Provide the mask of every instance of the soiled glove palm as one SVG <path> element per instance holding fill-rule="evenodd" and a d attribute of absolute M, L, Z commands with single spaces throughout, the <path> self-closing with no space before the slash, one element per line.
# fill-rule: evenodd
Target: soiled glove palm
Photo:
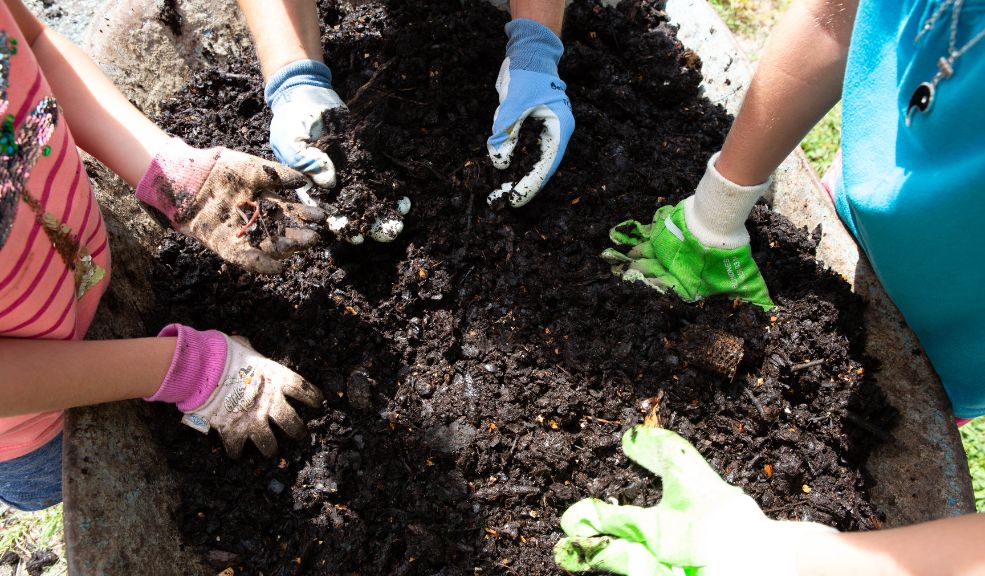
<path fill-rule="evenodd" d="M 305 179 L 300 173 L 273 162 L 224 148 L 201 150 L 189 146 L 179 139 L 173 139 L 156 155 L 137 188 L 136 197 L 163 212 L 175 230 L 196 239 L 225 260 L 253 272 L 275 274 L 281 271 L 280 260 L 297 251 L 314 245 L 320 239 L 317 233 L 304 224 L 321 222 L 326 216 L 320 209 L 284 200 L 273 192 L 293 189 L 305 184 Z M 246 232 L 253 226 L 260 226 L 266 236 L 257 247 L 252 246 Z M 266 215 L 264 222 L 260 222 L 260 201 L 269 201 L 278 209 Z M 286 218 L 284 227 L 275 222 Z"/>
<path fill-rule="evenodd" d="M 203 404 L 185 412 L 182 422 L 204 433 L 213 427 L 219 432 L 227 453 L 233 458 L 239 457 L 247 440 L 251 440 L 265 457 L 271 457 L 277 452 L 277 441 L 268 422 L 273 421 L 289 436 L 296 439 L 304 435 L 305 427 L 295 410 L 286 401 L 287 396 L 296 399 L 311 407 L 319 406 L 323 398 L 322 393 L 291 370 L 265 357 L 254 350 L 246 339 L 226 336 L 228 349 L 226 364 L 215 390 Z"/>
<path fill-rule="evenodd" d="M 673 575 L 675 568 L 693 576 L 793 576 L 797 575 L 795 553 L 797 539 L 834 530 L 814 523 L 772 521 L 764 515 L 753 500 L 739 489 L 723 481 L 687 441 L 669 430 L 637 426 L 624 433 L 622 442 L 625 455 L 663 479 L 663 500 L 654 507 L 621 506 L 587 498 L 572 505 L 562 516 L 561 525 L 567 536 L 556 544 L 554 551 L 556 563 L 567 571 L 602 570 L 630 576 Z"/>
<path fill-rule="evenodd" d="M 492 134 L 487 141 L 488 153 L 495 167 L 501 170 L 509 167 L 522 125 L 528 117 L 543 120 L 543 127 L 539 142 L 542 156 L 529 173 L 518 182 L 507 182 L 489 195 L 488 202 L 492 204 L 504 196 L 512 206 L 519 207 L 530 201 L 552 176 L 560 163 L 575 126 L 570 103 L 565 92 L 566 85 L 558 76 L 557 65 L 563 52 L 563 46 L 560 40 L 550 29 L 535 21 L 526 19 L 516 19 L 507 24 L 506 31 L 509 38 L 506 57 L 502 65 L 496 84 L 500 104 L 495 113 Z"/>
<path fill-rule="evenodd" d="M 686 200 L 675 206 L 665 206 L 657 210 L 650 225 L 633 220 L 626 221 L 610 229 L 610 239 L 617 245 L 632 247 L 626 254 L 611 248 L 603 252 L 602 257 L 613 265 L 613 273 L 628 281 L 642 281 L 661 292 L 671 289 L 685 301 L 692 302 L 711 295 L 722 294 L 733 295 L 768 310 L 774 306 L 762 276 L 753 258 L 748 243 L 729 249 L 709 247 L 702 244 L 688 229 L 684 213 Z"/>

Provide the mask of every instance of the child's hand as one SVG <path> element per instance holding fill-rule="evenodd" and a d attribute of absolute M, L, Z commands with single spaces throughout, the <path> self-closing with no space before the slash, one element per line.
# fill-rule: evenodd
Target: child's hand
<path fill-rule="evenodd" d="M 573 504 L 561 517 L 561 526 L 567 536 L 558 542 L 554 550 L 555 560 L 561 568 L 570 571 L 602 570 L 630 576 L 686 574 L 698 576 L 750 576 L 767 573 L 779 576 L 795 576 L 797 572 L 795 553 L 797 540 L 835 531 L 819 524 L 804 522 L 781 522 L 768 519 L 753 500 L 740 489 L 724 482 L 687 440 L 668 430 L 638 426 L 626 431 L 621 442 L 627 456 L 661 478 L 663 487 L 663 499 L 654 507 L 621 506 L 594 499 L 586 499 Z"/>
<path fill-rule="evenodd" d="M 487 142 L 488 153 L 494 166 L 499 169 L 508 168 L 524 121 L 529 117 L 543 121 L 543 127 L 539 138 L 541 157 L 529 173 L 517 182 L 507 182 L 488 196 L 487 200 L 491 205 L 503 198 L 516 208 L 525 205 L 543 188 L 555 172 L 563 157 L 569 140 L 575 128 L 570 102 L 565 92 L 566 84 L 558 77 L 557 66 L 563 52 L 561 40 L 547 27 L 533 20 L 517 19 L 507 24 L 506 29 L 509 38 L 506 57 L 501 67 L 496 85 L 500 103 L 494 115 L 492 133 Z"/>
<path fill-rule="evenodd" d="M 632 219 L 625 221 L 610 229 L 610 238 L 615 244 L 625 247 L 625 252 L 611 248 L 604 251 L 601 256 L 613 266 L 613 273 L 628 281 L 641 281 L 662 293 L 670 289 L 688 303 L 720 293 L 735 296 L 768 310 L 774 307 L 764 280 L 752 255 L 749 236 L 744 224 L 755 202 L 769 188 L 770 180 L 756 186 L 742 186 L 729 181 L 718 172 L 715 165 L 719 155 L 715 154 L 708 162 L 706 171 L 693 195 L 673 206 L 667 205 L 658 209 L 649 225 Z"/>
<path fill-rule="evenodd" d="M 229 457 L 239 458 L 247 440 L 251 440 L 266 458 L 276 454 L 278 444 L 270 425 L 271 419 L 287 435 L 297 440 L 306 433 L 305 425 L 286 399 L 291 397 L 313 408 L 319 407 L 323 399 L 322 393 L 296 373 L 256 352 L 245 338 L 228 336 L 218 331 L 199 332 L 186 326 L 172 324 L 163 329 L 159 336 L 177 336 L 177 347 L 165 380 L 158 391 L 146 400 L 172 402 L 185 413 L 182 422 L 206 434 L 212 428 L 218 430 Z"/>
<path fill-rule="evenodd" d="M 295 252 L 313 246 L 319 239 L 318 233 L 305 224 L 324 221 L 325 215 L 320 209 L 282 199 L 274 191 L 294 189 L 305 185 L 306 180 L 302 174 L 276 163 L 224 148 L 196 149 L 175 138 L 155 156 L 137 188 L 136 197 L 163 212 L 176 230 L 198 240 L 222 258 L 247 270 L 264 274 L 277 274 L 283 269 L 280 260 Z M 255 246 L 250 241 L 250 231 L 264 238 Z M 261 202 L 270 204 L 274 209 L 261 214 Z"/>
<path fill-rule="evenodd" d="M 323 113 L 338 109 L 346 110 L 345 105 L 331 86 L 332 75 L 328 67 L 321 62 L 313 60 L 300 60 L 286 65 L 274 74 L 265 88 L 265 99 L 273 114 L 270 130 L 270 143 L 275 156 L 284 164 L 309 176 L 313 183 L 322 188 L 332 188 L 336 182 L 335 168 L 329 156 L 310 143 L 323 135 L 324 129 L 322 118 Z"/>

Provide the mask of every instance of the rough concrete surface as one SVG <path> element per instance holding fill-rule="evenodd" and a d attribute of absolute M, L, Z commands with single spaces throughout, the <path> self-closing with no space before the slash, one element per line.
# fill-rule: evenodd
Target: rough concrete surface
<path fill-rule="evenodd" d="M 105 0 L 23 0 L 26 6 L 37 16 L 49 26 L 65 36 L 78 45 L 82 44 L 90 22 Z"/>

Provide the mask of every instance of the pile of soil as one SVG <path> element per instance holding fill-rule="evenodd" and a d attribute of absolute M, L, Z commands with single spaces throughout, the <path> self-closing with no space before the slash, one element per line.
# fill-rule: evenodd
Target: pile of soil
<path fill-rule="evenodd" d="M 350 101 L 351 117 L 334 119 L 326 146 L 339 168 L 340 186 L 319 198 L 358 221 L 405 195 L 414 201 L 403 233 L 394 243 L 350 246 L 325 231 L 323 245 L 293 257 L 281 277 L 259 277 L 224 264 L 192 241 L 170 234 L 156 263 L 157 327 L 172 321 L 249 336 L 258 350 L 294 369 L 326 392 L 325 410 L 304 410 L 310 434 L 297 444 L 284 440 L 280 457 L 267 461 L 250 449 L 241 461 L 228 460 L 215 433 L 206 437 L 178 424 L 174 408 L 162 407 L 156 430 L 181 481 L 183 543 L 237 574 L 557 574 L 551 555 L 562 510 L 581 497 L 594 496 L 647 506 L 659 501 L 661 483 L 621 455 L 620 434 L 648 414 L 692 441 L 724 478 L 748 491 L 771 517 L 817 521 L 846 531 L 878 528 L 881 516 L 870 500 L 866 460 L 874 446 L 888 440 L 894 413 L 870 378 L 875 366 L 863 356 L 862 304 L 845 282 L 813 259 L 819 234 L 796 229 L 784 218 L 758 206 L 749 225 L 753 250 L 779 308 L 769 312 L 722 297 L 693 304 L 615 279 L 601 258 L 609 227 L 628 218 L 648 219 L 659 206 L 690 195 L 731 122 L 725 111 L 700 96 L 700 59 L 679 44 L 659 2 L 642 0 L 608 8 L 583 0 L 569 7 L 563 38 L 567 49 L 560 66 L 578 125 L 558 173 L 533 202 L 521 209 L 489 208 L 484 198 L 506 178 L 487 159 L 485 144 L 498 98 L 493 86 L 504 54 L 507 15 L 481 2 L 453 0 L 369 1 L 351 9 L 329 0 L 319 2 L 325 50 L 337 91 Z M 254 61 L 241 61 L 226 69 L 203 71 L 157 118 L 167 129 L 196 145 L 225 145 L 268 157 L 267 133 L 270 117 L 262 102 L 262 80 Z"/>

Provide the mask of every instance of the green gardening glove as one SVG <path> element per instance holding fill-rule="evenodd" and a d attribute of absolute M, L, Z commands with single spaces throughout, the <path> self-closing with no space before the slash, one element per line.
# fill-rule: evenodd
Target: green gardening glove
<path fill-rule="evenodd" d="M 723 178 L 714 167 L 717 154 L 709 161 L 706 172 L 693 195 L 675 206 L 662 206 L 655 214 L 651 225 L 632 220 L 626 221 L 610 229 L 610 238 L 617 245 L 630 247 L 628 254 L 609 248 L 601 256 L 613 266 L 613 273 L 628 281 L 641 281 L 661 292 L 671 289 L 687 302 L 718 294 L 733 295 L 768 310 L 774 306 L 764 281 L 752 256 L 744 223 L 754 203 L 768 186 L 769 181 L 757 186 L 738 186 Z"/>
<path fill-rule="evenodd" d="M 698 452 L 683 438 L 669 430 L 637 426 L 625 432 L 621 441 L 627 456 L 660 477 L 663 484 L 663 500 L 654 507 L 621 506 L 594 499 L 584 499 L 571 506 L 561 517 L 561 527 L 567 535 L 554 548 L 555 561 L 562 569 L 574 572 L 597 570 L 632 576 L 687 574 L 693 576 L 797 576 L 796 555 L 799 540 L 836 531 L 814 523 L 769 520 L 753 500 L 739 489 L 723 481 Z"/>

